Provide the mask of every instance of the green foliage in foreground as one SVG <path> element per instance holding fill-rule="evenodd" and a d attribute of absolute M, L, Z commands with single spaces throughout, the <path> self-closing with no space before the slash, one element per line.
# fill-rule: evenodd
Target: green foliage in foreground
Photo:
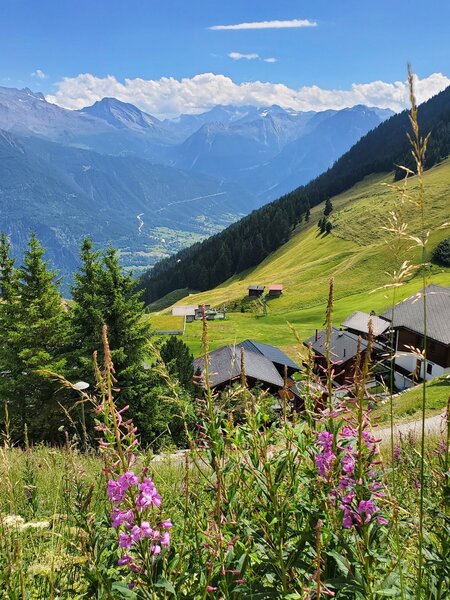
<path fill-rule="evenodd" d="M 0 449 L 0 581 L 2 598 L 13 600 L 25 598 L 72 600 L 91 599 L 179 599 L 222 598 L 235 600 L 249 598 L 326 598 L 332 591 L 339 600 L 364 600 L 386 597 L 402 598 L 416 597 L 425 600 L 444 600 L 450 592 L 450 523 L 444 491 L 442 440 L 428 440 L 426 461 L 425 568 L 421 591 L 416 588 L 418 498 L 417 489 L 420 472 L 418 448 L 413 440 L 405 439 L 395 450 L 394 462 L 384 451 L 379 467 L 384 498 L 378 501 L 388 525 L 372 524 L 362 531 L 343 529 L 341 511 L 329 501 L 329 484 L 316 474 L 315 457 L 318 451 L 314 424 L 285 422 L 281 427 L 270 425 L 264 403 L 243 392 L 252 407 L 245 424 L 227 422 L 224 413 L 207 426 L 207 436 L 214 435 L 207 449 L 182 457 L 151 461 L 149 473 L 163 499 L 162 511 L 155 510 L 153 519 L 172 518 L 171 547 L 163 554 L 152 583 L 130 590 L 128 585 L 136 576 L 116 564 L 121 553 L 117 543 L 117 532 L 110 527 L 103 461 L 94 453 L 82 454 L 72 445 L 56 450 L 41 446 L 22 450 L 6 447 Z M 141 453 L 134 468 L 135 472 L 150 461 L 150 457 Z"/>

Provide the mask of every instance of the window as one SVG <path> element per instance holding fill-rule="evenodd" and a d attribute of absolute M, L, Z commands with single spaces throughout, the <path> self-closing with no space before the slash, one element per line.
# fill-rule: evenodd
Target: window
<path fill-rule="evenodd" d="M 432 367 L 433 367 L 432 363 L 428 362 L 427 365 L 427 374 L 431 375 L 432 373 Z"/>

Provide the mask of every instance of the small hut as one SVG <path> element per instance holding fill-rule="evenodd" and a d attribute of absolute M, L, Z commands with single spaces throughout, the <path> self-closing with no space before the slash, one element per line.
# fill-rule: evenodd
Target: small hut
<path fill-rule="evenodd" d="M 268 294 L 269 298 L 273 298 L 282 296 L 283 290 L 283 285 L 281 284 L 273 284 L 268 286 Z"/>
<path fill-rule="evenodd" d="M 265 287 L 264 285 L 249 285 L 248 288 L 248 296 L 251 297 L 259 297 L 263 294 Z"/>

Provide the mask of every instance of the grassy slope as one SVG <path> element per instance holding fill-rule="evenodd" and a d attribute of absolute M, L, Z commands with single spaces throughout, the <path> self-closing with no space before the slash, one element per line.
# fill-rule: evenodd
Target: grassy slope
<path fill-rule="evenodd" d="M 192 295 L 177 302 L 183 304 L 209 303 L 215 307 L 245 297 L 249 283 L 284 283 L 286 293 L 280 298 L 269 302 L 269 315 L 264 318 L 248 313 L 230 313 L 227 321 L 210 323 L 209 334 L 211 348 L 249 337 L 280 346 L 294 358 L 299 348 L 287 325 L 288 321 L 294 325 L 302 340 L 322 326 L 330 277 L 335 279 L 335 302 L 334 321 L 337 325 L 354 310 L 382 310 L 390 304 L 392 293 L 382 289 L 374 293 L 369 292 L 389 282 L 386 271 L 392 271 L 396 266 L 384 241 L 386 235 L 382 228 L 386 223 L 388 211 L 398 202 L 398 194 L 384 184 L 392 182 L 392 175 L 369 177 L 346 192 L 332 199 L 334 209 L 332 217 L 334 228 L 331 235 L 321 237 L 316 226 L 323 209 L 322 205 L 312 209 L 310 222 L 299 227 L 287 243 L 255 268 L 234 277 L 212 290 Z M 450 180 L 450 159 L 426 173 L 425 179 L 427 196 L 427 223 L 430 230 L 430 248 L 449 235 L 447 231 L 437 228 L 449 218 Z M 184 339 L 195 355 L 199 355 L 201 323 L 188 324 Z M 412 232 L 417 232 L 420 227 L 419 215 L 415 207 L 409 204 L 405 209 L 405 217 Z M 421 287 L 421 281 L 417 276 L 397 291 L 397 299 L 406 297 Z M 450 286 L 450 270 L 434 269 L 432 282 Z M 418 252 L 410 251 L 401 259 L 418 257 Z M 417 183 L 412 179 L 408 185 L 413 193 Z"/>
<path fill-rule="evenodd" d="M 395 397 L 393 405 L 394 409 L 393 412 L 396 421 L 403 420 L 407 420 L 412 416 L 420 416 L 422 401 L 422 386 L 420 385 L 404 392 L 399 396 Z M 440 377 L 429 382 L 427 385 L 426 415 L 429 416 L 442 413 L 447 404 L 450 393 L 450 379 L 444 377 Z M 374 414 L 378 419 L 379 424 L 389 422 L 390 418 L 390 405 L 389 398 L 375 409 Z"/>

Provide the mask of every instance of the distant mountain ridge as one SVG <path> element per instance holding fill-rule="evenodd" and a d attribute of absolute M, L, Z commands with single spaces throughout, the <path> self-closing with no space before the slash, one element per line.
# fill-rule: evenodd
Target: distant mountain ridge
<path fill-rule="evenodd" d="M 350 144 L 389 115 L 378 109 L 356 107 L 343 111 L 301 112 L 276 106 L 217 106 L 206 112 L 162 121 L 131 104 L 112 98 L 104 98 L 80 110 L 68 110 L 48 102 L 41 93 L 0 87 L 0 130 L 4 159 L 0 164 L 0 196 L 2 203 L 0 228 L 11 234 L 17 256 L 22 252 L 29 229 L 35 229 L 45 237 L 53 263 L 68 276 L 76 263 L 76 247 L 83 234 L 91 235 L 98 246 L 113 244 L 119 247 L 124 265 L 145 269 L 161 258 L 218 231 L 284 191 L 288 191 L 327 168 Z M 346 128 L 338 125 L 345 118 L 352 124 Z M 143 213 L 144 225 L 137 219 Z"/>
<path fill-rule="evenodd" d="M 80 110 L 67 110 L 46 101 L 45 97 L 26 88 L 22 90 L 0 87 L 0 128 L 21 135 L 30 135 L 73 146 L 94 150 L 103 154 L 131 154 L 160 163 L 238 183 L 250 193 L 259 197 L 260 204 L 272 199 L 282 191 L 288 191 L 314 177 L 327 168 L 358 139 L 393 113 L 389 110 L 355 107 L 341 111 L 301 112 L 275 105 L 263 107 L 250 106 L 219 105 L 201 114 L 185 115 L 162 121 L 129 103 L 106 97 Z M 340 143 L 328 143 L 339 113 L 353 114 L 354 127 L 339 132 Z M 283 153 L 287 146 L 296 141 L 300 143 L 291 147 L 296 156 L 286 162 Z M 321 152 L 307 152 L 304 148 L 312 142 Z M 300 142 L 306 135 L 305 144 Z"/>

